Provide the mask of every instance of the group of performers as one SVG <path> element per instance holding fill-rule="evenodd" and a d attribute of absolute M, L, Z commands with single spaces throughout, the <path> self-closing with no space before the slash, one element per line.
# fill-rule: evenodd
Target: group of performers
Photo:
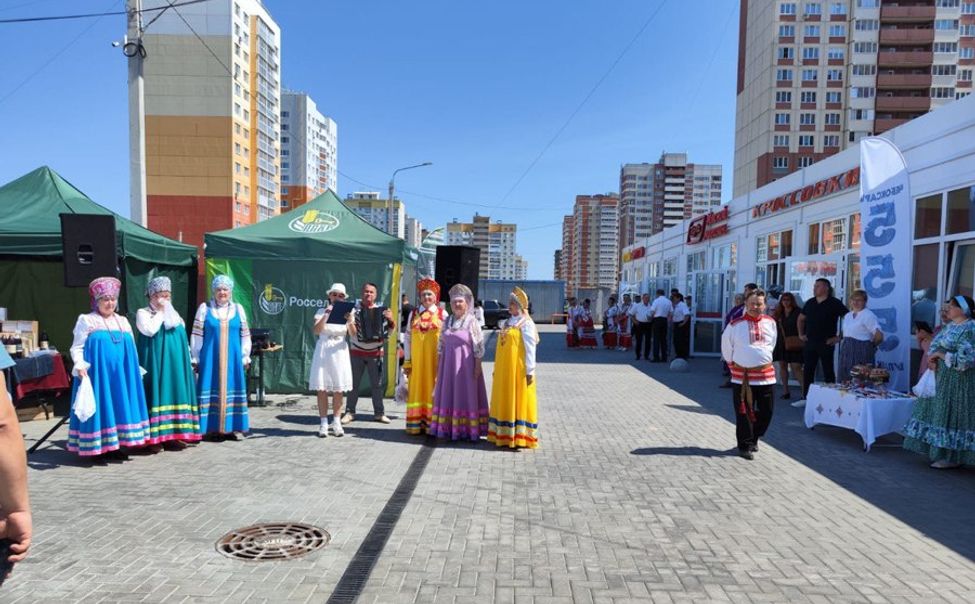
<path fill-rule="evenodd" d="M 112 276 L 95 279 L 89 286 L 91 312 L 78 316 L 70 349 L 74 378 L 67 450 L 84 457 L 127 459 L 126 449 L 178 450 L 201 440 L 240 440 L 249 430 L 245 373 L 251 357 L 250 333 L 244 308 L 232 302 L 233 280 L 221 274 L 211 282 L 212 299 L 197 309 L 189 339 L 184 321 L 171 305 L 171 281 L 165 277 L 152 278 L 146 290 L 147 305 L 137 311 L 135 332 L 126 317 L 116 313 L 122 283 Z M 483 436 L 500 447 L 533 448 L 538 446 L 536 388 L 534 380 L 537 331 L 527 311 L 527 294 L 517 287 L 511 295 L 510 318 L 504 323 L 498 338 L 493 386 L 489 401 L 481 365 L 485 344 L 469 287 L 457 285 L 450 289 L 450 313 L 439 308 L 440 287 L 430 278 L 418 283 L 422 303 L 409 315 L 404 370 L 409 377 L 406 432 L 456 440 L 477 440 Z M 318 337 L 308 384 L 317 394 L 322 425 L 319 436 L 331 429 L 337 437 L 343 433 L 340 417 L 343 393 L 351 392 L 344 422 L 354 419 L 354 399 L 362 373 L 367 371 L 373 384 L 376 419 L 387 423 L 379 390 L 382 343 L 371 347 L 358 316 L 361 306 L 346 314 L 342 322 L 327 322 L 334 303 L 345 298 L 345 286 L 335 283 L 328 292 L 330 304 L 315 315 L 313 328 Z M 328 423 L 328 404 L 331 397 L 334 422 Z M 382 319 L 392 322 L 387 308 Z"/>
<path fill-rule="evenodd" d="M 623 351 L 629 350 L 632 345 L 631 313 L 632 303 L 630 294 L 624 294 L 620 303 L 614 295 L 609 297 L 609 306 L 603 315 L 602 343 L 605 348 Z M 579 305 L 576 298 L 570 296 L 566 316 L 566 340 L 568 348 L 592 349 L 598 348 L 590 299 L 586 298 Z"/>

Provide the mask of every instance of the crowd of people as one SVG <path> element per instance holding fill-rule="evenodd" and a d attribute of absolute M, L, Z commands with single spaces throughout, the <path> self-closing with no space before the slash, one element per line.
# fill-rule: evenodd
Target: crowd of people
<path fill-rule="evenodd" d="M 202 440 L 239 440 L 249 432 L 246 373 L 251 357 L 251 336 L 244 307 L 232 301 L 234 282 L 222 274 L 211 282 L 212 299 L 198 307 L 188 339 L 185 323 L 172 306 L 170 280 L 162 276 L 149 281 L 146 306 L 137 311 L 135 329 L 116 310 L 122 282 L 112 277 L 97 278 L 90 284 L 91 312 L 78 316 L 70 350 L 74 378 L 67 450 L 84 457 L 128 459 L 127 450 L 148 447 L 153 451 L 178 450 Z M 486 439 L 500 446 L 533 448 L 538 446 L 537 408 L 534 379 L 537 330 L 528 313 L 527 294 L 517 287 L 510 295 L 509 317 L 499 331 L 493 386 L 488 398 L 481 363 L 486 348 L 471 290 L 462 284 L 450 288 L 449 312 L 440 306 L 440 288 L 433 279 L 422 279 L 417 286 L 420 301 L 403 322 L 404 362 L 401 370 L 408 386 L 406 432 L 456 440 Z M 327 292 L 329 304 L 315 313 L 311 328 L 317 338 L 308 381 L 309 390 L 316 393 L 321 437 L 345 435 L 343 426 L 355 421 L 359 391 L 367 375 L 375 422 L 390 423 L 383 406 L 383 367 L 386 341 L 395 324 L 390 309 L 377 306 L 377 285 L 364 283 L 358 303 L 348 303 L 345 284 L 334 283 Z"/>

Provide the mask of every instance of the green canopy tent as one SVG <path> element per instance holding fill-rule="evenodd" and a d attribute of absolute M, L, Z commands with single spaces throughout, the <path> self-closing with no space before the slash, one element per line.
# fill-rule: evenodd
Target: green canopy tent
<path fill-rule="evenodd" d="M 370 282 L 377 284 L 379 302 L 391 308 L 398 322 L 400 282 L 404 263 L 416 265 L 416 252 L 406 247 L 405 242 L 374 227 L 344 205 L 332 190 L 291 211 L 249 226 L 205 234 L 207 284 L 218 274 L 226 274 L 235 280 L 234 299 L 244 307 L 251 328 L 269 328 L 273 341 L 282 345 L 283 350 L 265 356 L 265 389 L 270 393 L 307 393 L 308 376 L 316 339 L 312 329 L 314 312 L 327 304 L 327 288 L 337 281 L 346 285 L 350 300 L 358 298 L 363 283 Z M 387 349 L 387 375 L 392 375 L 396 350 L 395 329 Z M 395 380 L 388 379 L 387 396 Z"/>
<path fill-rule="evenodd" d="M 115 215 L 111 211 L 96 203 L 46 165 L 0 187 L 0 306 L 7 307 L 9 319 L 36 319 L 58 349 L 66 352 L 71 343 L 71 332 L 78 315 L 89 310 L 87 287 L 68 288 L 64 286 L 60 213 Z M 174 305 L 185 318 L 191 312 L 196 296 L 197 249 L 154 233 L 116 214 L 117 250 L 123 286 L 119 309 L 134 321 L 135 311 L 145 303 L 144 291 L 147 281 L 156 276 L 168 276 L 172 280 Z"/>

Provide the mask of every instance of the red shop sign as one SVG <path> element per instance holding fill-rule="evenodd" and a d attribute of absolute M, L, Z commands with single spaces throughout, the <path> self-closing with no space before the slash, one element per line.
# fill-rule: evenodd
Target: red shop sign
<path fill-rule="evenodd" d="M 729 226 L 727 222 L 730 216 L 729 206 L 724 206 L 721 210 L 704 215 L 698 216 L 691 221 L 688 227 L 686 242 L 688 244 L 695 244 L 727 234 L 729 231 Z"/>
<path fill-rule="evenodd" d="M 860 173 L 860 168 L 856 167 L 846 172 L 823 180 L 754 206 L 752 210 L 752 218 L 758 218 L 801 204 L 859 185 Z"/>

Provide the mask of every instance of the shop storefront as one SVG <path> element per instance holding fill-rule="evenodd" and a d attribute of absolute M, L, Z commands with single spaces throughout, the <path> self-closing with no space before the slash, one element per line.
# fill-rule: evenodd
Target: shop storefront
<path fill-rule="evenodd" d="M 633 293 L 652 291 L 665 281 L 692 298 L 692 353 L 700 356 L 719 355 L 723 317 L 734 305 L 734 297 L 746 282 L 754 282 L 767 289 L 774 284 L 804 300 L 812 295 L 812 283 L 821 276 L 830 280 L 841 300 L 863 285 L 861 249 L 860 150 L 853 147 L 736 199 L 711 214 L 682 222 L 623 251 L 622 288 Z M 910 317 L 936 326 L 939 302 L 956 293 L 972 295 L 975 284 L 975 97 L 965 98 L 885 133 L 903 153 L 909 175 L 911 248 L 897 253 L 897 275 L 911 275 Z M 884 267 L 872 267 L 876 277 Z M 631 253 L 639 248 L 639 258 Z"/>

